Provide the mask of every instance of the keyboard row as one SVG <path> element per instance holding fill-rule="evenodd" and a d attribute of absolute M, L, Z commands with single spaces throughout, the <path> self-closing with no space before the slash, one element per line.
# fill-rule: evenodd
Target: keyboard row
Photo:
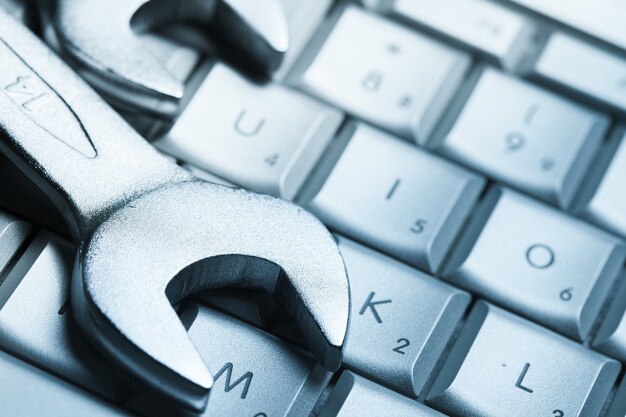
<path fill-rule="evenodd" d="M 141 126 L 142 134 L 156 139 L 155 145 L 164 152 L 243 187 L 289 199 L 297 198 L 311 170 L 319 163 L 327 146 L 334 141 L 346 113 L 402 138 L 415 141 L 428 149 L 472 170 L 555 206 L 568 210 L 620 236 L 626 236 L 626 223 L 620 213 L 626 210 L 626 202 L 618 191 L 626 160 L 621 129 L 611 129 L 611 119 L 605 114 L 495 68 L 480 65 L 471 71 L 471 56 L 353 6 L 330 18 L 330 29 L 322 29 L 289 74 L 287 82 L 301 92 L 277 84 L 261 85 L 248 80 L 231 68 L 219 62 L 208 62 L 197 71 L 189 101 L 171 130 L 162 137 L 154 126 Z M 626 60 L 616 57 L 611 64 L 604 58 L 582 53 L 570 64 L 562 55 L 575 55 L 586 48 L 601 54 L 600 49 L 585 45 L 574 46 L 572 42 L 582 42 L 558 33 L 553 35 L 534 71 L 536 79 L 559 78 L 551 68 L 560 62 L 569 75 L 572 68 L 581 68 L 581 81 L 619 84 L 626 75 Z M 164 56 L 181 56 L 181 46 L 152 38 L 152 47 Z M 194 71 L 196 60 L 190 60 L 180 75 L 185 81 Z M 626 101 L 626 92 L 615 87 L 614 96 Z M 579 61 L 597 64 L 599 68 L 583 67 Z M 586 77 L 590 73 L 603 75 L 598 77 Z"/>
<path fill-rule="evenodd" d="M 309 177 L 299 202 L 333 230 L 430 273 L 437 273 L 455 285 L 497 303 L 577 340 L 585 341 L 620 275 L 626 256 L 625 248 L 621 240 L 576 218 L 509 189 L 495 186 L 485 187 L 485 179 L 363 124 L 350 124 L 344 130 L 349 139 L 345 145 L 340 140 L 333 144 L 343 148 L 337 161 L 332 156 Z"/>
<path fill-rule="evenodd" d="M 440 415 L 433 408 L 452 416 L 499 416 L 514 408 L 521 415 L 599 416 L 621 371 L 619 362 L 484 301 L 472 302 L 472 297 L 467 293 L 350 240 L 336 236 L 350 278 L 352 314 L 342 375 L 327 388 L 332 376 L 305 353 L 285 340 L 298 338 L 283 323 L 279 312 L 268 311 L 268 299 L 258 304 L 245 299 L 234 300 L 226 294 L 204 294 L 180 307 L 180 318 L 217 381 L 205 415 L 227 415 L 235 409 L 239 415 L 268 416 L 306 415 L 314 410 L 320 416 L 360 416 L 364 406 L 376 415 Z M 56 408 L 62 400 L 64 415 L 124 415 L 114 405 L 147 415 L 174 415 L 175 411 L 112 367 L 89 346 L 74 323 L 69 298 L 74 249 L 68 242 L 44 231 L 29 239 L 27 225 L 3 214 L 2 248 L 3 252 L 24 252 L 3 270 L 0 288 L 0 349 L 11 354 L 1 353 L 0 401 L 15 409 L 10 415 L 37 415 L 38 411 Z M 625 323 L 610 338 L 598 347 L 624 360 Z M 625 406 L 616 400 L 614 416 L 626 416 Z M 248 323 L 224 314 L 232 309 Z M 97 397 L 86 396 L 71 385 L 93 392 Z M 256 326 L 287 337 L 280 340 Z M 240 302 L 248 302 L 248 309 L 240 309 Z M 17 236 L 15 229 L 23 229 L 27 232 Z"/>

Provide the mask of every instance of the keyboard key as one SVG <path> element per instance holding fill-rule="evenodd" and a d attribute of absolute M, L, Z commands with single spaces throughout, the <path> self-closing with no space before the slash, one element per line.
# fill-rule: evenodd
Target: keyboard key
<path fill-rule="evenodd" d="M 290 81 L 294 85 L 386 130 L 421 144 L 425 142 L 463 79 L 470 63 L 470 57 L 403 27 L 353 7 L 347 7 L 316 56 L 301 60 L 294 68 Z"/>
<path fill-rule="evenodd" d="M 450 283 L 476 293 L 517 313 L 577 340 L 586 340 L 618 276 L 626 258 L 626 249 L 618 239 L 583 222 L 538 202 L 509 190 L 493 189 L 485 198 L 483 211 L 493 208 L 490 214 L 480 213 L 476 215 L 471 231 L 464 235 L 465 241 L 461 242 L 457 252 L 452 256 L 444 274 Z"/>
<path fill-rule="evenodd" d="M 526 57 L 532 44 L 536 29 L 530 20 L 506 8 L 485 0 L 439 0 L 434 2 L 429 0 L 397 0 L 384 8 L 385 12 L 393 15 L 403 20 L 442 35 L 447 39 L 461 44 L 485 56 L 502 67 L 511 70 L 517 68 L 521 59 Z"/>
<path fill-rule="evenodd" d="M 350 141 L 330 175 L 319 191 L 311 200 L 305 200 L 309 210 L 329 226 L 344 235 L 372 246 L 401 260 L 428 271 L 437 271 L 445 255 L 483 189 L 484 182 L 482 178 L 406 143 L 365 125 L 357 125 Z"/>
<path fill-rule="evenodd" d="M 614 397 L 613 402 L 610 408 L 605 417 L 626 417 L 626 376 L 622 381 Z"/>
<path fill-rule="evenodd" d="M 162 151 L 194 165 L 228 181 L 255 191 L 292 199 L 332 139 L 343 119 L 342 114 L 301 94 L 273 84 L 262 86 L 247 80 L 224 64 L 216 63 L 171 130 L 154 144 Z"/>
<path fill-rule="evenodd" d="M 324 407 L 318 417 L 353 417 L 376 416 L 393 416 L 432 417 L 445 417 L 441 414 L 419 403 L 381 386 L 349 371 L 344 371 L 331 393 Z"/>
<path fill-rule="evenodd" d="M 43 231 L 35 239 L 0 286 L 0 348 L 23 358 L 63 378 L 106 397 L 114 399 L 123 393 L 126 380 L 90 346 L 74 323 L 69 299 L 71 274 L 73 266 L 74 250 L 70 244 Z"/>
<path fill-rule="evenodd" d="M 0 273 L 2 273 L 24 243 L 31 229 L 30 225 L 28 223 L 21 221 L 10 215 L 0 211 Z"/>
<path fill-rule="evenodd" d="M 317 399 L 330 379 L 331 374 L 326 371 L 314 360 L 270 335 L 237 320 L 205 308 L 192 306 L 183 314 L 196 315 L 188 331 L 190 336 L 215 379 L 215 385 L 212 390 L 209 405 L 204 414 L 208 416 L 219 415 L 222 410 L 232 410 L 238 415 L 256 415 L 263 413 L 268 416 L 307 415 L 313 408 Z"/>
<path fill-rule="evenodd" d="M 270 297 L 266 294 L 258 291 L 238 289 L 232 289 L 225 288 L 221 289 L 214 289 L 194 294 L 193 298 L 198 302 L 216 309 L 236 318 L 246 321 L 258 327 L 265 328 L 267 327 L 274 311 L 275 305 Z"/>
<path fill-rule="evenodd" d="M 626 3 L 620 0 L 508 0 L 548 17 L 622 49 L 626 51 L 626 32 L 623 25 L 626 14 Z"/>
<path fill-rule="evenodd" d="M 588 220 L 621 236 L 626 237 L 626 206 L 626 195 L 624 192 L 624 178 L 626 178 L 626 134 L 624 134 L 618 149 L 600 183 L 592 197 L 586 202 L 577 211 L 580 215 Z"/>
<path fill-rule="evenodd" d="M 626 113 L 626 59 L 562 33 L 555 33 L 551 37 L 539 58 L 531 70 L 531 76 L 538 80 L 563 89 L 585 99 L 591 100 L 603 108 L 607 108 L 622 113 Z"/>
<path fill-rule="evenodd" d="M 350 282 L 352 311 L 348 339 L 344 348 L 344 365 L 367 377 L 411 397 L 418 397 L 464 313 L 471 299 L 469 294 L 453 288 L 432 277 L 343 238 L 338 238 L 340 250 L 346 265 Z"/>
<path fill-rule="evenodd" d="M 38 417 L 44 416 L 51 417 L 83 416 L 98 417 L 115 417 L 130 416 L 130 414 L 96 397 L 46 373 L 0 350 L 0 401 L 3 416 Z"/>
<path fill-rule="evenodd" d="M 451 416 L 474 417 L 528 416 L 598 417 L 620 371 L 619 363 L 511 314 L 480 301 L 474 309 L 428 395 L 428 404 Z"/>
<path fill-rule="evenodd" d="M 626 280 L 623 276 L 619 291 L 618 291 L 613 300 L 610 308 L 607 312 L 593 342 L 593 347 L 608 355 L 621 361 L 626 363 Z"/>
<path fill-rule="evenodd" d="M 292 66 L 321 23 L 332 4 L 332 0 L 280 0 L 287 20 L 287 24 L 289 31 L 289 48 L 278 71 L 272 76 L 276 80 L 284 80 Z"/>
<path fill-rule="evenodd" d="M 188 331 L 191 338 L 214 377 L 215 383 L 211 391 L 207 409 L 202 415 L 230 417 L 249 416 L 253 417 L 306 416 L 311 412 L 318 398 L 329 381 L 331 374 L 324 370 L 316 361 L 295 348 L 289 346 L 270 335 L 238 320 L 195 304 L 191 304 L 186 307 L 181 315 L 181 320 L 189 326 Z M 146 399 L 137 397 L 132 402 L 132 406 Z"/>
<path fill-rule="evenodd" d="M 564 208 L 569 206 L 607 131 L 609 122 L 607 118 L 546 91 L 492 69 L 486 69 L 482 74 L 459 117 L 450 131 L 437 146 L 439 152 L 507 184 Z"/>

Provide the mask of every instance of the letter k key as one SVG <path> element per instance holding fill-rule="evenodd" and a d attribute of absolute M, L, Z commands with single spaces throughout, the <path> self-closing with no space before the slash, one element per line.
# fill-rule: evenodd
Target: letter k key
<path fill-rule="evenodd" d="M 393 300 L 386 300 L 374 301 L 375 292 L 371 292 L 359 312 L 360 315 L 364 315 L 365 311 L 369 308 L 374 316 L 374 317 L 379 324 L 381 324 L 382 320 L 377 311 L 376 308 L 377 305 L 391 303 Z"/>

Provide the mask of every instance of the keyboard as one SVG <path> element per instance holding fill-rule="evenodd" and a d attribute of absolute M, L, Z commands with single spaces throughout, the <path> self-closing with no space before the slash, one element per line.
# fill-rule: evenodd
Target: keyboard
<path fill-rule="evenodd" d="M 342 367 L 331 374 L 303 347 L 302 336 L 272 299 L 264 292 L 223 289 L 200 292 L 174 307 L 215 381 L 205 412 L 195 414 L 163 398 L 109 361 L 85 339 L 73 316 L 69 294 L 76 249 L 60 213 L 43 193 L 0 153 L 0 416 L 97 416 L 350 417 L 354 416 L 561 417 L 626 417 L 626 160 L 626 3 L 622 0 L 278 0 L 289 32 L 289 47 L 280 64 L 267 69 L 228 54 L 229 39 L 215 41 L 194 26 L 177 24 L 138 34 L 143 46 L 181 87 L 179 106 L 147 100 L 82 66 L 50 18 L 55 6 L 17 0 L 0 0 L 0 8 L 33 32 L 76 71 L 138 132 L 164 155 L 199 178 L 228 187 L 241 188 L 291 201 L 313 214 L 332 232 L 344 260 L 350 285 L 350 319 Z M 22 106 L 35 102 L 25 78 L 5 82 L 0 63 L 3 93 L 21 95 Z M 140 63 L 128 62 L 133 74 L 148 85 Z"/>

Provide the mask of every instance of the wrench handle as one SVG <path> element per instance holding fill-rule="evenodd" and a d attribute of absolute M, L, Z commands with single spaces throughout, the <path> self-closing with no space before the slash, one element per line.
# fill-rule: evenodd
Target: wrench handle
<path fill-rule="evenodd" d="M 112 110 L 68 67 L 38 39 L 4 12 L 0 11 L 0 150 L 48 195 L 64 216 L 74 237 L 80 239 L 95 229 L 106 215 L 125 202 L 168 183 L 187 180 L 189 176 L 185 171 L 161 156 L 137 134 Z"/>

